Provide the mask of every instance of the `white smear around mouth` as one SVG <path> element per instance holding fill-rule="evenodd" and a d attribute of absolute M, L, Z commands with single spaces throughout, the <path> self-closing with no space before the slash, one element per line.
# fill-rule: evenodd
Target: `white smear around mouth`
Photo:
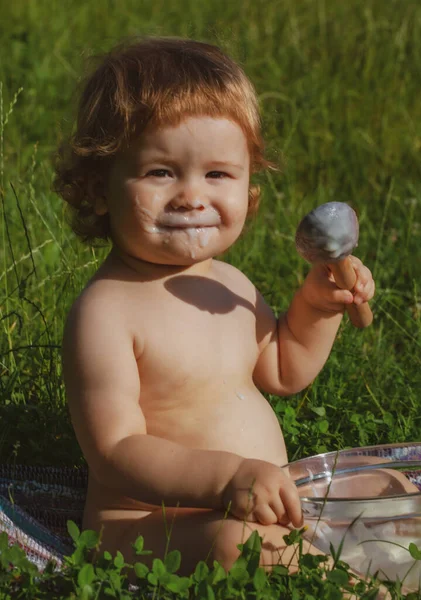
<path fill-rule="evenodd" d="M 208 244 L 211 233 L 211 228 L 207 228 L 205 229 L 201 229 L 200 231 L 199 242 L 199 246 L 202 248 L 206 247 Z"/>
<path fill-rule="evenodd" d="M 136 208 L 138 212 L 147 217 L 150 219 L 153 219 L 153 213 L 147 209 L 139 205 L 138 198 L 136 195 Z"/>
<path fill-rule="evenodd" d="M 173 228 L 177 229 L 182 228 L 194 228 L 199 229 L 205 227 L 219 226 L 221 223 L 221 218 L 217 210 L 211 207 L 209 207 L 203 210 L 197 210 L 181 211 L 173 210 L 162 214 L 159 219 L 159 224 L 163 227 Z M 202 206 L 200 203 L 199 208 Z"/>
<path fill-rule="evenodd" d="M 194 228 L 186 228 L 184 230 L 186 234 L 189 241 L 190 249 L 190 255 L 193 260 L 196 256 L 194 245 L 197 245 L 199 233 L 198 235 L 198 229 Z"/>
<path fill-rule="evenodd" d="M 197 227 L 195 228 L 185 228 L 181 231 L 185 232 L 192 247 L 191 246 L 190 252 L 191 258 L 195 258 L 196 254 L 195 250 L 193 246 L 204 248 L 208 245 L 212 230 L 215 228 L 213 227 Z"/>
<path fill-rule="evenodd" d="M 152 226 L 145 225 L 143 229 L 149 233 L 163 233 L 163 232 L 159 227 L 150 225 Z"/>
<path fill-rule="evenodd" d="M 236 396 L 241 400 L 245 400 L 245 396 L 237 391 L 236 392 Z"/>
<path fill-rule="evenodd" d="M 139 204 L 139 199 L 137 195 L 135 199 L 136 205 L 136 210 L 141 216 L 143 220 L 141 224 L 142 229 L 148 233 L 163 233 L 163 230 L 159 227 L 153 224 L 154 222 L 154 216 L 152 212 Z"/>
<path fill-rule="evenodd" d="M 199 198 L 195 198 L 191 203 L 191 207 L 194 208 L 198 208 L 203 207 L 203 205 L 200 200 Z"/>
<path fill-rule="evenodd" d="M 192 259 L 195 259 L 197 254 L 197 248 L 203 248 L 208 245 L 212 230 L 219 224 L 220 220 L 219 214 L 212 206 L 194 215 L 174 212 L 166 214 L 157 221 L 153 211 L 141 206 L 138 195 L 136 197 L 136 211 L 142 217 L 141 227 L 146 233 L 164 235 L 163 243 L 169 244 L 173 234 L 184 233 L 187 238 L 185 245 Z M 192 209 L 199 209 L 204 207 L 199 198 L 195 198 L 191 203 Z M 153 196 L 153 204 L 162 201 L 160 193 Z M 189 226 L 190 217 L 193 223 Z M 196 219 L 199 223 L 199 225 L 195 223 Z"/>

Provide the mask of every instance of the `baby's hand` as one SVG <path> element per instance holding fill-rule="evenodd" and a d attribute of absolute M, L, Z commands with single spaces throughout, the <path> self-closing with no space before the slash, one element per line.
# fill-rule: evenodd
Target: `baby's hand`
<path fill-rule="evenodd" d="M 321 310 L 332 312 L 337 312 L 343 310 L 345 305 L 354 303 L 358 305 L 368 301 L 374 296 L 375 284 L 370 270 L 355 256 L 348 256 L 357 275 L 357 279 L 354 288 L 354 293 L 347 290 L 343 290 L 337 287 L 333 276 L 328 267 L 322 264 L 316 264 L 309 273 L 304 283 L 302 290 L 304 297 L 310 305 Z"/>
<path fill-rule="evenodd" d="M 302 516 L 300 500 L 296 486 L 283 469 L 265 461 L 254 459 L 244 459 L 228 484 L 223 495 L 223 504 L 233 515 L 242 520 L 257 522 L 266 525 L 281 523 L 285 525 L 291 522 L 296 527 L 302 526 Z"/>

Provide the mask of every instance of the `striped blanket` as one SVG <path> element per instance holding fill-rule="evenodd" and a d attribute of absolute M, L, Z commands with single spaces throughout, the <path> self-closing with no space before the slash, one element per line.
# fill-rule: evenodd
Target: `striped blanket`
<path fill-rule="evenodd" d="M 87 480 L 87 470 L 83 468 L 32 467 L 11 465 L 0 465 L 0 531 L 7 533 L 9 544 L 18 544 L 25 552 L 29 560 L 42 570 L 49 560 L 55 560 L 59 568 L 63 562 L 63 556 L 72 552 L 72 544 L 67 532 L 67 521 L 72 520 L 81 528 L 83 509 L 86 494 Z"/>
<path fill-rule="evenodd" d="M 15 505 L 8 501 L 4 496 L 0 496 L 0 531 L 7 533 L 9 545 L 17 544 L 24 550 L 27 558 L 37 566 L 40 570 L 44 569 L 47 563 L 52 560 L 56 562 L 58 567 L 62 566 L 64 556 L 72 552 L 71 546 L 62 538 L 53 534 L 46 528 Z"/>

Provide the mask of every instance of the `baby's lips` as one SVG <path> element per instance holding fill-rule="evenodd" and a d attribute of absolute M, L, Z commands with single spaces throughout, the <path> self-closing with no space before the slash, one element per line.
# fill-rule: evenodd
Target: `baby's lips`
<path fill-rule="evenodd" d="M 172 211 L 164 213 L 160 218 L 159 221 L 160 226 L 169 227 L 208 227 L 220 225 L 221 221 L 220 216 L 216 210 L 211 208 L 207 208 L 204 210 L 197 210 L 185 212 Z"/>

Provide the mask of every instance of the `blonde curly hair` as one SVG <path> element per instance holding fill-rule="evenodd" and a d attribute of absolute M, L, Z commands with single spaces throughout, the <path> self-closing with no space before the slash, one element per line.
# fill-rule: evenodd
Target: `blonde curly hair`
<path fill-rule="evenodd" d="M 176 125 L 189 116 L 229 117 L 242 128 L 248 142 L 251 174 L 272 166 L 265 158 L 258 105 L 255 90 L 241 67 L 214 45 L 186 39 L 168 38 L 146 38 L 120 44 L 102 57 L 96 67 L 84 80 L 79 102 L 75 131 L 61 146 L 56 157 L 53 188 L 72 208 L 72 229 L 87 243 L 111 238 L 108 215 L 97 215 L 94 210 L 95 196 L 99 191 L 94 182 L 105 178 L 115 154 L 148 127 Z M 249 216 L 257 212 L 260 196 L 260 187 L 251 185 L 249 191 Z"/>

